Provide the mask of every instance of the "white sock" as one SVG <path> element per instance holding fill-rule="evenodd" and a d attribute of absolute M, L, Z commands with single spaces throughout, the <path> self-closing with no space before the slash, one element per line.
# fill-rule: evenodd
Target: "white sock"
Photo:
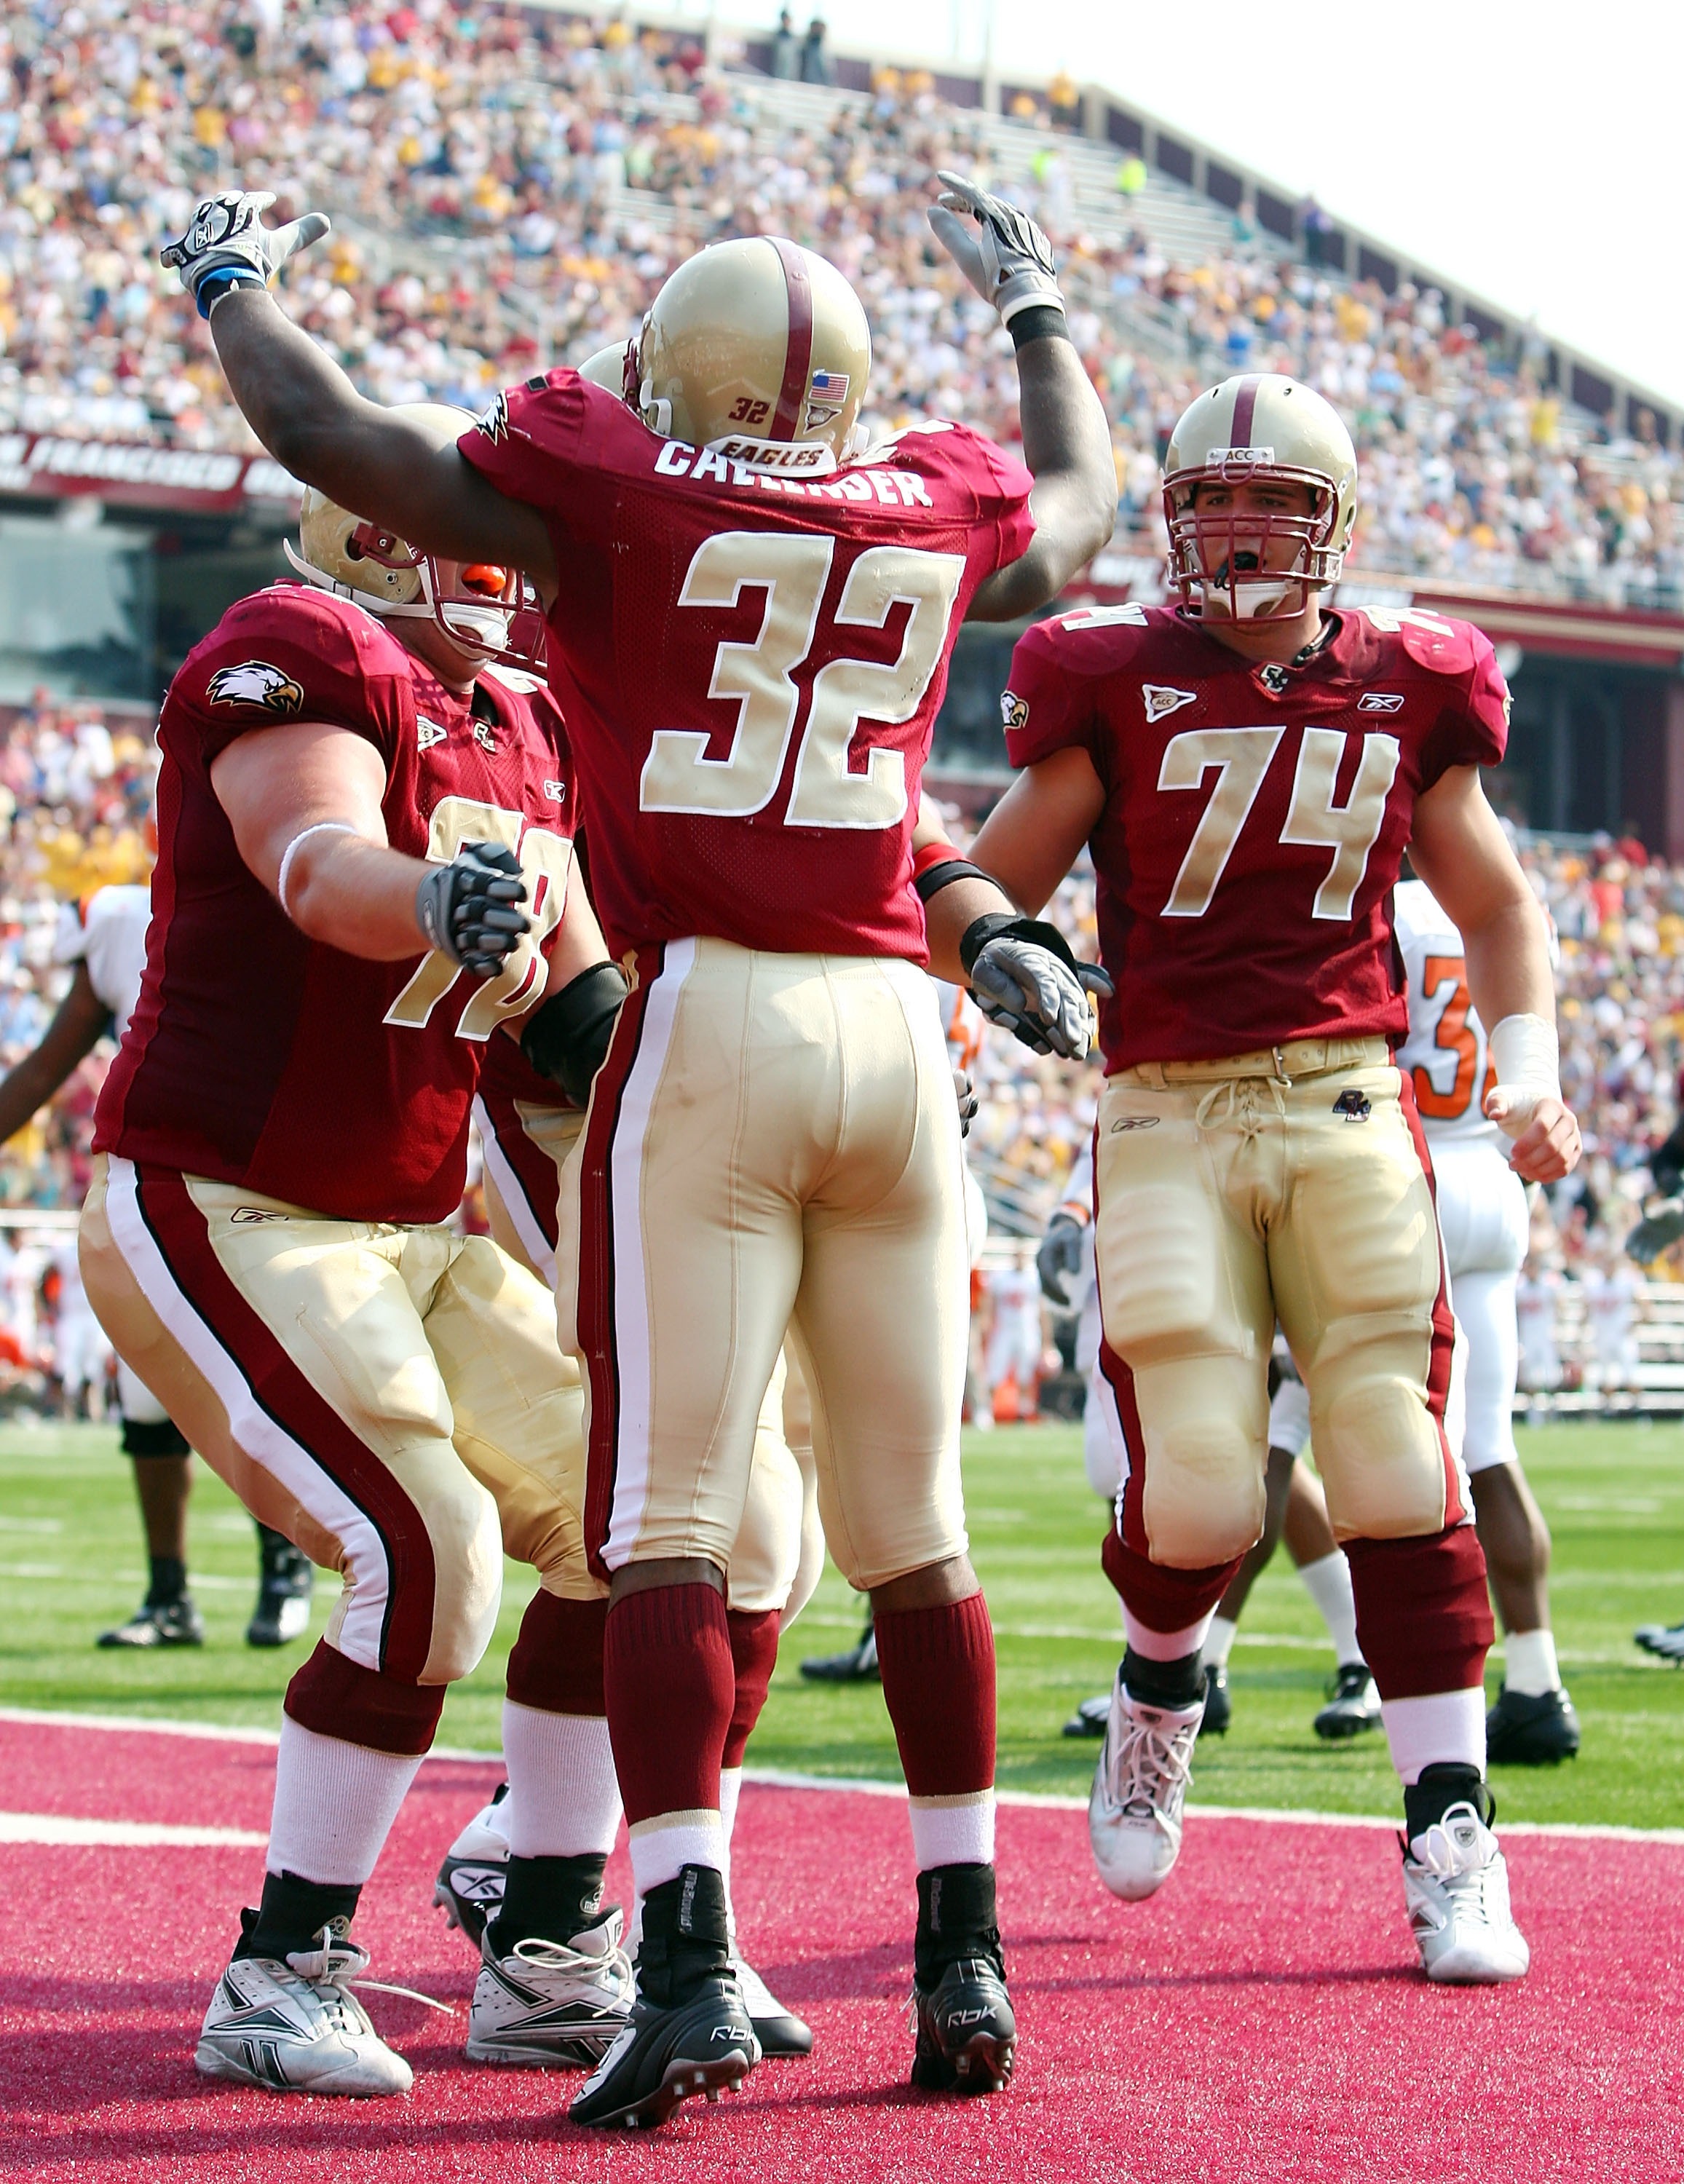
<path fill-rule="evenodd" d="M 1174 1661 L 1201 1652 L 1214 1618 L 1213 1611 L 1182 1630 L 1168 1632 L 1152 1630 L 1140 1623 L 1125 1607 L 1123 1613 L 1127 1645 L 1145 1658 L 1161 1661 Z"/>
<path fill-rule="evenodd" d="M 1202 1658 L 1206 1664 L 1225 1668 L 1237 1630 L 1237 1621 L 1218 1614 L 1213 1616 L 1202 1650 Z"/>
<path fill-rule="evenodd" d="M 505 1698 L 503 1712 L 503 1742 L 510 1785 L 504 1823 L 511 1855 L 525 1858 L 605 1855 L 613 1849 L 622 1808 L 606 1721 L 601 1717 L 580 1717 L 533 1709 Z"/>
<path fill-rule="evenodd" d="M 421 1759 L 419 1756 L 396 1755 L 318 1734 L 282 1714 L 266 1870 L 326 1885 L 360 1886 L 367 1881 Z"/>
<path fill-rule="evenodd" d="M 637 1896 L 646 1897 L 654 1888 L 677 1878 L 687 1864 L 707 1866 L 725 1874 L 727 1859 L 720 1814 L 717 1810 L 697 1809 L 657 1815 L 633 1825 L 629 1831 L 629 1846 Z"/>
<path fill-rule="evenodd" d="M 1382 1701 L 1382 1715 L 1393 1763 L 1403 1785 L 1414 1786 L 1425 1768 L 1434 1763 L 1458 1763 L 1474 1767 L 1483 1776 L 1486 1766 L 1486 1700 L 1482 1685 L 1461 1691 Z"/>
<path fill-rule="evenodd" d="M 1504 1684 L 1519 1695 L 1544 1696 L 1562 1687 L 1553 1635 L 1547 1627 L 1531 1631 L 1507 1634 L 1504 1643 Z"/>
<path fill-rule="evenodd" d="M 743 1769 L 739 1767 L 728 1769 L 722 1766 L 720 1776 L 720 1813 L 722 1841 L 722 1867 L 728 1903 L 728 1916 L 731 1918 L 734 1927 L 734 1914 L 730 1904 L 732 1841 L 743 1782 Z"/>
<path fill-rule="evenodd" d="M 909 1813 L 916 1864 L 921 1872 L 942 1865 L 994 1863 L 995 1795 L 992 1788 L 980 1792 L 943 1797 L 910 1798 Z"/>
<path fill-rule="evenodd" d="M 1363 1663 L 1363 1657 L 1357 1635 L 1354 1595 L 1348 1563 L 1343 1552 L 1337 1550 L 1310 1563 L 1299 1566 L 1298 1574 L 1327 1626 L 1335 1646 L 1336 1663 L 1340 1667 Z"/>

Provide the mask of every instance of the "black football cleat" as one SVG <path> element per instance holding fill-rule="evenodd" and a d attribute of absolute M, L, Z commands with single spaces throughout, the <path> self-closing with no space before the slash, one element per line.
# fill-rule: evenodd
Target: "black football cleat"
<path fill-rule="evenodd" d="M 869 1623 L 857 1645 L 840 1653 L 805 1659 L 799 1664 L 801 1676 L 811 1680 L 843 1683 L 880 1680 L 874 1628 Z"/>
<path fill-rule="evenodd" d="M 259 1524 L 260 1580 L 257 1601 L 245 1634 L 247 1645 L 257 1648 L 274 1648 L 287 1645 L 303 1635 L 308 1625 L 315 1568 L 307 1557 L 281 1534 Z"/>
<path fill-rule="evenodd" d="M 985 2095 L 1003 2090 L 1013 2072 L 1017 2040 L 1015 2018 L 1006 1985 L 1000 1937 L 995 1918 L 995 1874 L 992 1866 L 962 1864 L 926 1869 L 917 1876 L 919 1912 L 912 2003 L 917 2041 L 910 2083 L 917 2089 Z"/>
<path fill-rule="evenodd" d="M 1199 1734 L 1224 1735 L 1231 1722 L 1232 1705 L 1225 1664 L 1207 1663 L 1205 1667 L 1205 1705 Z"/>
<path fill-rule="evenodd" d="M 1325 1741 L 1349 1741 L 1379 1724 L 1381 1719 L 1381 1702 L 1374 1679 L 1366 1664 L 1359 1662 L 1341 1665 L 1328 1688 L 1328 1702 L 1314 1715 L 1314 1734 Z"/>
<path fill-rule="evenodd" d="M 729 1956 L 728 1918 L 722 1875 L 713 1867 L 687 1864 L 675 1879 L 648 1892 L 637 1964 L 638 1992 L 630 2015 L 567 2112 L 571 2121 L 584 2126 L 634 2129 L 662 2125 L 682 2101 L 700 2093 L 710 2100 L 739 2085 L 762 2055 Z"/>
<path fill-rule="evenodd" d="M 1107 1691 L 1080 1702 L 1074 1714 L 1063 1724 L 1062 1735 L 1072 1738 L 1103 1737 L 1107 1732 L 1111 1707 L 1111 1693 Z"/>
<path fill-rule="evenodd" d="M 1511 1691 L 1505 1684 L 1486 1716 L 1487 1763 L 1538 1766 L 1555 1764 L 1578 1755 L 1581 1744 L 1580 1722 L 1567 1692 L 1562 1688 L 1539 1696 Z"/>
<path fill-rule="evenodd" d="M 1642 1626 L 1634 1633 L 1634 1641 L 1638 1646 L 1659 1658 L 1667 1661 L 1676 1666 L 1684 1664 L 1684 1622 L 1672 1626 L 1649 1624 Z"/>
<path fill-rule="evenodd" d="M 200 1646 L 204 1643 L 204 1628 L 200 1613 L 189 1594 L 168 1602 L 143 1603 L 126 1623 L 100 1634 L 95 1643 L 102 1649 L 154 1650 L 164 1647 Z"/>

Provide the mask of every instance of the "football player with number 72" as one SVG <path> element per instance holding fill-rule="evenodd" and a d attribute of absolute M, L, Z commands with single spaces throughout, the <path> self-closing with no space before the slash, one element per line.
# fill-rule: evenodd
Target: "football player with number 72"
<path fill-rule="evenodd" d="M 287 259 L 326 229 L 319 214 L 271 231 L 251 194 L 209 198 L 167 254 L 206 317 L 232 393 L 268 449 L 303 480 L 432 553 L 522 570 L 545 604 L 550 677 L 569 726 L 598 916 L 629 982 L 559 1206 L 557 1323 L 588 1390 L 587 1552 L 611 1594 L 605 1657 L 606 1708 L 644 1918 L 632 2019 L 569 2109 L 583 2124 L 658 2124 L 680 2099 L 739 2084 L 761 2053 L 730 1959 L 719 1774 L 736 1694 L 723 1585 L 750 1480 L 756 1418 L 787 1329 L 812 1396 L 820 1506 L 832 1555 L 873 1603 L 883 1685 L 908 1782 L 917 1890 L 915 2082 L 932 2090 L 993 2092 L 1010 2075 L 1017 2041 L 994 1907 L 994 1642 L 964 1531 L 958 1434 L 969 1302 L 958 1119 L 928 956 L 1046 1052 L 1086 1054 L 1093 972 L 974 872 L 922 902 L 913 840 L 922 773 L 960 623 L 1024 616 L 1052 599 L 1109 538 L 1117 499 L 1108 428 L 1068 328 L 1047 238 L 1011 205 L 949 176 L 931 227 L 1012 336 L 1020 384 L 1022 464 L 964 426 L 932 419 L 873 447 L 857 426 L 872 361 L 860 298 L 828 261 L 780 237 L 719 242 L 678 267 L 653 300 L 614 388 L 560 368 L 500 395 L 476 429 L 442 452 L 356 390 L 264 291 Z M 521 1045 L 543 1074 L 556 996 L 533 1013 Z"/>
<path fill-rule="evenodd" d="M 1263 1520 L 1268 1362 L 1277 1316 L 1310 1396 L 1312 1438 L 1403 1792 L 1405 1902 L 1427 1976 L 1445 1982 L 1503 1981 L 1526 1971 L 1486 1788 L 1483 1665 L 1493 1625 L 1465 1478 L 1446 1425 L 1454 1332 L 1430 1159 L 1410 1080 L 1392 1059 L 1408 1021 L 1393 946 L 1392 893 L 1404 848 L 1464 939 L 1468 987 L 1489 1034 L 1496 1083 L 1484 1100 L 1521 1178 L 1549 1183 L 1575 1166 L 1580 1133 L 1560 1095 L 1552 971 L 1545 921 L 1482 792 L 1479 769 L 1503 758 L 1509 705 L 1491 644 L 1475 627 L 1428 614 L 1334 608 L 1330 597 L 1354 522 L 1358 472 L 1349 433 L 1319 394 L 1280 376 L 1242 375 L 1201 396 L 1181 417 L 1167 452 L 1164 497 L 1176 605 L 1103 607 L 1033 625 L 1017 645 L 1003 710 L 1016 782 L 982 830 L 971 856 L 1030 912 L 1048 899 L 1085 841 L 1097 873 L 1100 954 L 1117 987 L 1100 1019 L 1107 1076 L 1095 1134 L 1103 1398 L 1124 1482 L 1101 1560 L 1124 1604 L 1128 1638 L 1090 1806 L 1090 1839 L 1101 1876 L 1124 1898 L 1150 1896 L 1173 1867 L 1204 1690 L 1200 1650 L 1212 1613 Z"/>

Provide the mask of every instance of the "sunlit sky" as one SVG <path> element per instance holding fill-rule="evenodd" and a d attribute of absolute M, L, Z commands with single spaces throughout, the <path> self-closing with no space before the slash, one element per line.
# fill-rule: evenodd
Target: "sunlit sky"
<path fill-rule="evenodd" d="M 1684 82 L 1684 8 L 1641 0 L 1570 12 L 1557 0 L 1409 0 L 1407 5 L 1272 5 L 1205 0 L 1196 8 L 1124 0 L 992 0 L 995 64 L 1042 78 L 1059 69 L 1106 87 L 1276 181 L 1294 198 L 1311 190 L 1330 211 L 1663 396 L 1684 404 L 1684 245 L 1681 245 L 1680 91 Z M 844 51 L 979 61 L 991 0 L 850 0 L 827 9 L 833 43 Z M 772 23 L 775 0 L 717 0 L 722 20 Z M 795 0 L 798 25 L 812 9 Z"/>

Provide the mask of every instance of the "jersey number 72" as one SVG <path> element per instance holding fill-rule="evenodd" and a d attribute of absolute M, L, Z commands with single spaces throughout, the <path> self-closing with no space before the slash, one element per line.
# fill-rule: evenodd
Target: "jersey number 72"
<path fill-rule="evenodd" d="M 945 655 L 948 628 L 965 567 L 964 557 L 884 545 L 862 552 L 849 571 L 822 649 L 829 655 L 813 677 L 806 721 L 795 759 L 785 823 L 824 828 L 877 830 L 899 825 L 909 802 L 905 758 L 901 751 L 873 747 L 862 773 L 849 768 L 850 745 L 862 719 L 898 726 L 916 716 Z M 739 532 L 711 535 L 694 553 L 678 594 L 679 607 L 734 608 L 745 588 L 765 588 L 766 603 L 754 642 L 722 641 L 717 648 L 707 696 L 737 701 L 738 727 L 726 757 L 710 760 L 706 730 L 665 727 L 655 732 L 640 778 L 639 805 L 645 811 L 746 818 L 765 809 L 778 793 L 801 700 L 793 674 L 811 657 L 837 542 L 828 536 Z M 898 656 L 888 664 L 847 657 L 839 644 L 847 627 L 882 630 L 897 602 L 912 607 Z"/>

